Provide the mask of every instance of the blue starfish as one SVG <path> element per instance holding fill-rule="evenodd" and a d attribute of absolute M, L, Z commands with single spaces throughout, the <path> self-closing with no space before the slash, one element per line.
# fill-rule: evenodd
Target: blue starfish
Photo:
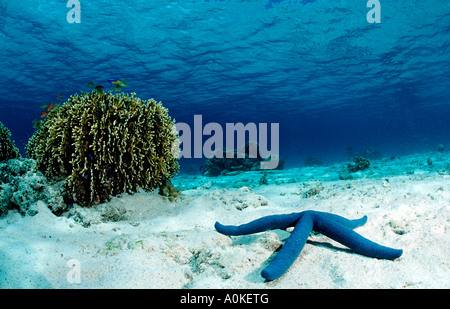
<path fill-rule="evenodd" d="M 282 276 L 289 268 L 297 258 L 305 244 L 312 230 L 327 236 L 357 252 L 366 256 L 381 259 L 388 259 L 393 260 L 400 257 L 404 251 L 383 246 L 373 242 L 365 238 L 352 230 L 355 228 L 364 225 L 367 220 L 367 215 L 360 219 L 350 220 L 334 214 L 309 210 L 304 212 L 280 215 L 274 215 L 263 217 L 254 221 L 238 226 L 225 226 L 216 221 L 215 226 L 217 231 L 223 234 L 233 236 L 244 235 L 261 232 L 273 229 L 285 229 L 289 227 L 295 227 L 290 236 L 273 260 L 261 273 L 262 277 L 268 280 L 275 280 Z"/>

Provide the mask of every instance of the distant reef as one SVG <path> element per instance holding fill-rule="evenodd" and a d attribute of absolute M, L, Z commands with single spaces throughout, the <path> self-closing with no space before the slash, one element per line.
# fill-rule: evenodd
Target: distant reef
<path fill-rule="evenodd" d="M 246 144 L 244 152 L 239 154 L 242 157 L 238 157 L 238 150 L 232 150 L 232 156 L 227 157 L 227 151 L 223 149 L 222 157 L 215 156 L 211 158 L 206 159 L 204 165 L 199 168 L 203 176 L 213 177 L 230 175 L 234 174 L 238 172 L 253 171 L 261 170 L 261 163 L 267 160 L 262 158 L 259 153 L 255 157 L 250 157 L 248 149 L 249 148 Z M 284 160 L 281 158 L 279 158 L 279 163 L 276 170 L 284 170 Z"/>

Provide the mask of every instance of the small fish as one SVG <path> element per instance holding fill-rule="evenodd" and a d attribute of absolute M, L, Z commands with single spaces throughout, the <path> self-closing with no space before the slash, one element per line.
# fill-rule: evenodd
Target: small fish
<path fill-rule="evenodd" d="M 40 117 L 43 118 L 47 116 L 54 107 L 57 107 L 52 104 L 54 104 L 53 102 L 51 103 L 47 106 L 45 111 L 41 113 Z"/>
<path fill-rule="evenodd" d="M 119 92 L 123 90 L 122 89 L 121 86 L 117 84 L 117 86 L 116 84 L 114 88 L 115 92 Z"/>
<path fill-rule="evenodd" d="M 88 85 L 88 87 L 92 88 L 96 85 L 92 82 L 90 82 L 86 85 Z"/>
<path fill-rule="evenodd" d="M 104 88 L 103 86 L 99 85 L 95 87 L 96 91 L 100 93 L 102 93 Z"/>
<path fill-rule="evenodd" d="M 128 87 L 127 83 L 123 81 L 115 79 L 109 79 L 108 82 L 112 84 L 119 85 L 121 87 Z"/>
<path fill-rule="evenodd" d="M 64 99 L 63 98 L 62 94 L 58 94 L 58 98 L 60 99 Z"/>

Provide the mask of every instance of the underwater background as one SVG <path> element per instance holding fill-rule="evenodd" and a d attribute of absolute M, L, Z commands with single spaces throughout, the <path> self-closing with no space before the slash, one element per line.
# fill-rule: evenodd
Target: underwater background
<path fill-rule="evenodd" d="M 33 120 L 38 120 L 43 110 L 41 106 L 56 102 L 60 93 L 65 101 L 71 94 L 92 90 L 86 85 L 91 81 L 108 87 L 108 79 L 120 79 L 127 82 L 126 92 L 135 92 L 139 98 L 161 101 L 175 120 L 193 125 L 194 115 L 203 115 L 203 123 L 280 123 L 280 156 L 286 160 L 285 167 L 300 167 L 308 156 L 315 156 L 327 163 L 347 160 L 348 147 L 357 150 L 372 147 L 386 157 L 433 150 L 437 144 L 450 146 L 450 0 L 381 0 L 381 23 L 369 23 L 367 19 L 367 0 L 281 0 L 215 1 L 211 0 L 153 1 L 146 0 L 122 1 L 81 1 L 81 23 L 68 23 L 67 16 L 69 10 L 66 0 L 0 0 L 0 82 L 0 120 L 10 131 L 23 156 L 25 145 L 33 132 Z M 193 159 L 181 159 L 181 169 L 198 161 Z"/>

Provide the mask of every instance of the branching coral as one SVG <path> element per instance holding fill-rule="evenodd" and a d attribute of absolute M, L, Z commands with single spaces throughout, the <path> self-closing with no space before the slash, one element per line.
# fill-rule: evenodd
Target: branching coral
<path fill-rule="evenodd" d="M 57 110 L 49 114 L 44 122 L 31 138 L 26 148 L 27 155 L 37 161 L 37 166 L 48 178 L 66 178 L 66 183 L 74 201 L 82 205 L 102 202 L 115 195 L 125 192 L 135 192 L 140 188 L 151 190 L 165 184 L 179 169 L 177 158 L 178 138 L 177 132 L 174 128 L 174 122 L 168 114 L 168 110 L 152 99 L 144 101 L 136 97 L 134 93 L 130 95 L 95 91 L 72 96 Z"/>
<path fill-rule="evenodd" d="M 10 159 L 15 159 L 20 157 L 20 155 L 19 151 L 16 147 L 14 141 L 10 140 L 11 136 L 11 133 L 8 128 L 5 127 L 0 121 L 0 162 L 9 160 Z"/>

